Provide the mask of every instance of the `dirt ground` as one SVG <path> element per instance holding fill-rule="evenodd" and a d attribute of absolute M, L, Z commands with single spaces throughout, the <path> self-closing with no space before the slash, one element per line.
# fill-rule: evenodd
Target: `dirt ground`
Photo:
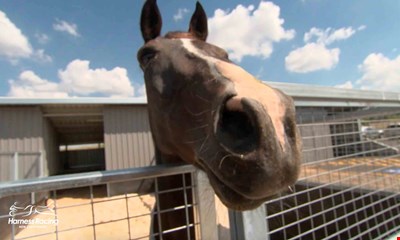
<path fill-rule="evenodd" d="M 87 197 L 89 191 L 88 187 L 57 192 L 56 202 L 52 199 L 47 200 L 47 206 L 52 207 L 56 206 L 56 215 L 59 222 L 57 226 L 53 224 L 48 224 L 41 226 L 36 224 L 27 226 L 16 235 L 16 239 L 25 238 L 36 235 L 41 235 L 30 239 L 52 240 L 57 238 L 55 232 L 57 227 L 59 240 L 84 239 L 94 239 L 94 235 L 97 240 L 122 239 L 148 239 L 151 220 L 150 213 L 155 200 L 152 195 L 147 195 L 139 196 L 134 194 L 124 195 L 108 198 L 103 193 L 104 189 L 100 188 L 94 188 L 93 206 L 90 197 Z M 53 215 L 34 214 L 34 218 L 47 219 L 54 219 Z"/>
<path fill-rule="evenodd" d="M 155 202 L 154 195 L 145 195 L 139 196 L 135 194 L 121 195 L 109 198 L 106 195 L 105 186 L 94 187 L 93 194 L 93 205 L 91 201 L 89 188 L 83 188 L 57 191 L 57 197 L 46 202 L 49 207 L 56 207 L 56 215 L 59 222 L 57 226 L 53 224 L 20 226 L 25 228 L 19 229 L 15 239 L 27 238 L 36 235 L 33 239 L 48 240 L 56 239 L 56 228 L 58 232 L 58 239 L 62 240 L 81 239 L 98 239 L 102 240 L 119 239 L 149 239 L 151 220 L 150 212 Z M 361 158 L 343 159 L 314 164 L 303 165 L 300 180 L 323 184 L 331 184 L 340 186 L 355 187 L 374 190 L 378 189 L 387 191 L 400 192 L 398 182 L 400 182 L 400 158 L 380 159 L 372 157 L 365 157 Z M 54 219 L 54 215 L 34 215 L 35 218 L 48 219 Z M 224 219 L 225 224 L 229 229 L 229 219 Z"/>
<path fill-rule="evenodd" d="M 357 186 L 364 189 L 388 191 L 393 192 L 400 192 L 399 186 L 400 178 L 400 158 L 389 158 L 385 159 L 373 157 L 362 157 L 360 158 L 354 158 L 334 160 L 315 164 L 304 165 L 301 170 L 300 180 L 321 184 L 328 184 L 349 187 Z"/>
<path fill-rule="evenodd" d="M 91 203 L 90 193 L 89 188 L 70 189 L 57 192 L 56 202 L 52 199 L 47 200 L 46 204 L 51 208 L 57 207 L 55 214 L 59 221 L 58 225 L 51 224 L 42 226 L 34 225 L 22 226 L 15 239 L 24 239 L 51 240 L 56 239 L 56 226 L 58 233 L 58 240 L 85 239 L 109 240 L 144 239 L 149 239 L 151 220 L 151 211 L 155 203 L 155 197 L 150 194 L 140 196 L 136 194 L 121 195 L 107 198 L 105 187 L 93 187 L 93 206 Z M 228 213 L 226 207 L 216 198 L 216 203 L 219 240 L 229 240 L 229 222 Z M 35 218 L 48 219 L 54 219 L 55 215 L 34 215 Z"/>

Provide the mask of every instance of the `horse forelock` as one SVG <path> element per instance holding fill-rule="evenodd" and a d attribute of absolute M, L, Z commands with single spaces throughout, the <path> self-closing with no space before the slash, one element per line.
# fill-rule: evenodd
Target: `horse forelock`
<path fill-rule="evenodd" d="M 174 32 L 168 32 L 164 37 L 168 39 L 195 39 L 197 38 L 190 33 L 188 32 L 172 31 Z"/>

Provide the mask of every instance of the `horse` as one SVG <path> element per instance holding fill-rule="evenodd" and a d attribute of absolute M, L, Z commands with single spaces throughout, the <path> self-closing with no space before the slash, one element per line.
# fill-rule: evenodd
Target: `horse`
<path fill-rule="evenodd" d="M 138 50 L 137 58 L 144 75 L 148 105 L 149 122 L 155 146 L 156 164 L 175 163 L 188 163 L 205 172 L 214 191 L 223 204 L 230 209 L 241 211 L 254 209 L 295 183 L 299 174 L 301 154 L 301 144 L 299 132 L 295 122 L 295 107 L 292 99 L 279 90 L 271 87 L 260 81 L 230 60 L 225 50 L 206 41 L 208 34 L 207 16 L 202 6 L 198 1 L 187 31 L 171 31 L 161 37 L 162 19 L 156 0 L 146 0 L 141 11 L 140 27 L 144 45 Z M 193 211 L 180 210 L 171 212 L 165 211 L 153 220 L 153 232 L 158 233 L 157 238 L 162 234 L 162 239 L 194 239 L 194 227 L 164 234 L 163 231 L 185 225 L 185 215 L 193 220 Z M 157 199 L 157 212 L 173 208 L 192 201 L 191 197 L 183 197 L 182 193 L 168 192 L 160 195 Z M 179 176 L 156 180 L 158 191 L 179 187 L 191 180 L 186 177 Z"/>

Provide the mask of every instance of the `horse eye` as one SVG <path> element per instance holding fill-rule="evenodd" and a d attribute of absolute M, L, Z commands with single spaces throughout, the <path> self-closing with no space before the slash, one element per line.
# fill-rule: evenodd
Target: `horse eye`
<path fill-rule="evenodd" d="M 224 58 L 228 60 L 229 60 L 229 55 L 226 51 L 224 54 Z"/>
<path fill-rule="evenodd" d="M 154 59 L 156 55 L 156 51 L 152 50 L 146 50 L 148 51 L 144 51 L 140 54 L 139 59 L 139 61 L 142 67 L 146 67 L 149 63 L 150 61 Z"/>

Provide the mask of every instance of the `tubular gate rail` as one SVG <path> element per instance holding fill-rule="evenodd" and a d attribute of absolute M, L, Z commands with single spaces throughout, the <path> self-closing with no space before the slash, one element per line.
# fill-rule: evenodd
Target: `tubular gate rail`
<path fill-rule="evenodd" d="M 276 198 L 266 202 L 264 206 L 251 213 L 230 213 L 232 225 L 236 227 L 231 239 L 315 239 L 384 239 L 394 235 L 400 238 L 400 94 L 383 92 L 354 90 L 319 87 L 302 88 L 292 84 L 271 84 L 292 95 L 296 103 L 297 119 L 303 142 L 303 163 L 299 180 L 295 186 L 288 186 L 288 190 Z M 253 228 L 262 221 L 267 224 L 258 231 Z"/>
<path fill-rule="evenodd" d="M 195 176 L 195 170 L 193 166 L 187 165 L 165 165 L 131 169 L 73 174 L 17 181 L 0 184 L 0 201 L 3 208 L 0 213 L 1 239 L 27 239 L 39 237 L 43 239 L 74 239 L 78 236 L 83 239 L 147 239 L 185 228 L 199 227 L 199 215 L 193 223 L 186 219 L 186 225 L 159 233 L 151 233 L 150 228 L 151 217 L 167 211 L 176 211 L 180 209 L 188 210 L 197 207 L 197 197 L 194 191 L 196 180 L 188 181 L 183 180 L 183 184 L 180 188 L 158 191 L 156 178 L 161 178 L 173 175 L 182 175 L 182 179 L 187 179 L 188 176 Z M 183 194 L 194 194 L 193 202 L 173 209 L 167 209 L 160 212 L 152 209 L 158 195 L 171 191 L 179 191 Z M 125 192 L 115 196 L 107 196 L 106 184 L 115 183 L 127 183 L 133 186 L 137 186 L 133 193 Z M 33 204 L 28 201 L 19 201 L 23 196 L 32 193 L 41 196 L 42 201 L 38 201 Z M 151 186 L 154 182 L 155 191 Z"/>
<path fill-rule="evenodd" d="M 353 119 L 349 118 L 343 119 L 344 108 L 327 114 L 342 116 L 338 119 L 329 121 L 299 124 L 303 139 L 304 146 L 303 150 L 304 160 L 299 181 L 286 193 L 281 196 L 266 203 L 266 219 L 269 230 L 268 235 L 270 239 L 382 239 L 400 231 L 400 125 L 395 128 L 388 127 L 400 121 L 399 115 L 381 115 L 372 117 Z"/>
<path fill-rule="evenodd" d="M 229 212 L 230 228 L 230 237 L 221 239 L 243 240 L 248 239 L 384 239 L 394 234 L 400 234 L 400 94 L 315 87 L 305 89 L 301 86 L 282 84 L 272 84 L 294 97 L 297 113 L 297 121 L 303 141 L 303 161 L 299 182 L 254 211 L 238 212 Z M 199 172 L 191 166 L 183 166 L 158 166 L 143 168 L 68 175 L 19 181 L 0 184 L 0 239 L 26 239 L 38 236 L 42 239 L 56 239 L 73 238 L 77 231 L 83 239 L 116 239 L 146 239 L 167 234 L 172 231 L 195 228 L 196 235 L 189 239 L 219 239 L 215 233 L 218 223 L 211 210 L 215 203 L 212 191 L 203 182 Z M 194 223 L 187 220 L 184 226 L 158 233 L 150 232 L 151 218 L 161 214 L 156 208 L 152 211 L 156 199 L 164 191 L 158 191 L 156 179 L 176 174 L 182 175 L 182 187 L 166 191 L 180 191 L 184 194 L 193 196 L 194 201 L 166 211 L 177 211 L 194 212 Z M 28 225 L 10 221 L 10 213 L 15 220 L 23 218 L 41 219 L 44 224 Z M 33 207 L 23 210 L 31 199 L 32 191 L 38 201 Z M 113 197 L 106 189 L 120 185 Z M 4 225 L 10 234 L 4 237 Z M 58 220 L 57 224 L 49 220 Z"/>

